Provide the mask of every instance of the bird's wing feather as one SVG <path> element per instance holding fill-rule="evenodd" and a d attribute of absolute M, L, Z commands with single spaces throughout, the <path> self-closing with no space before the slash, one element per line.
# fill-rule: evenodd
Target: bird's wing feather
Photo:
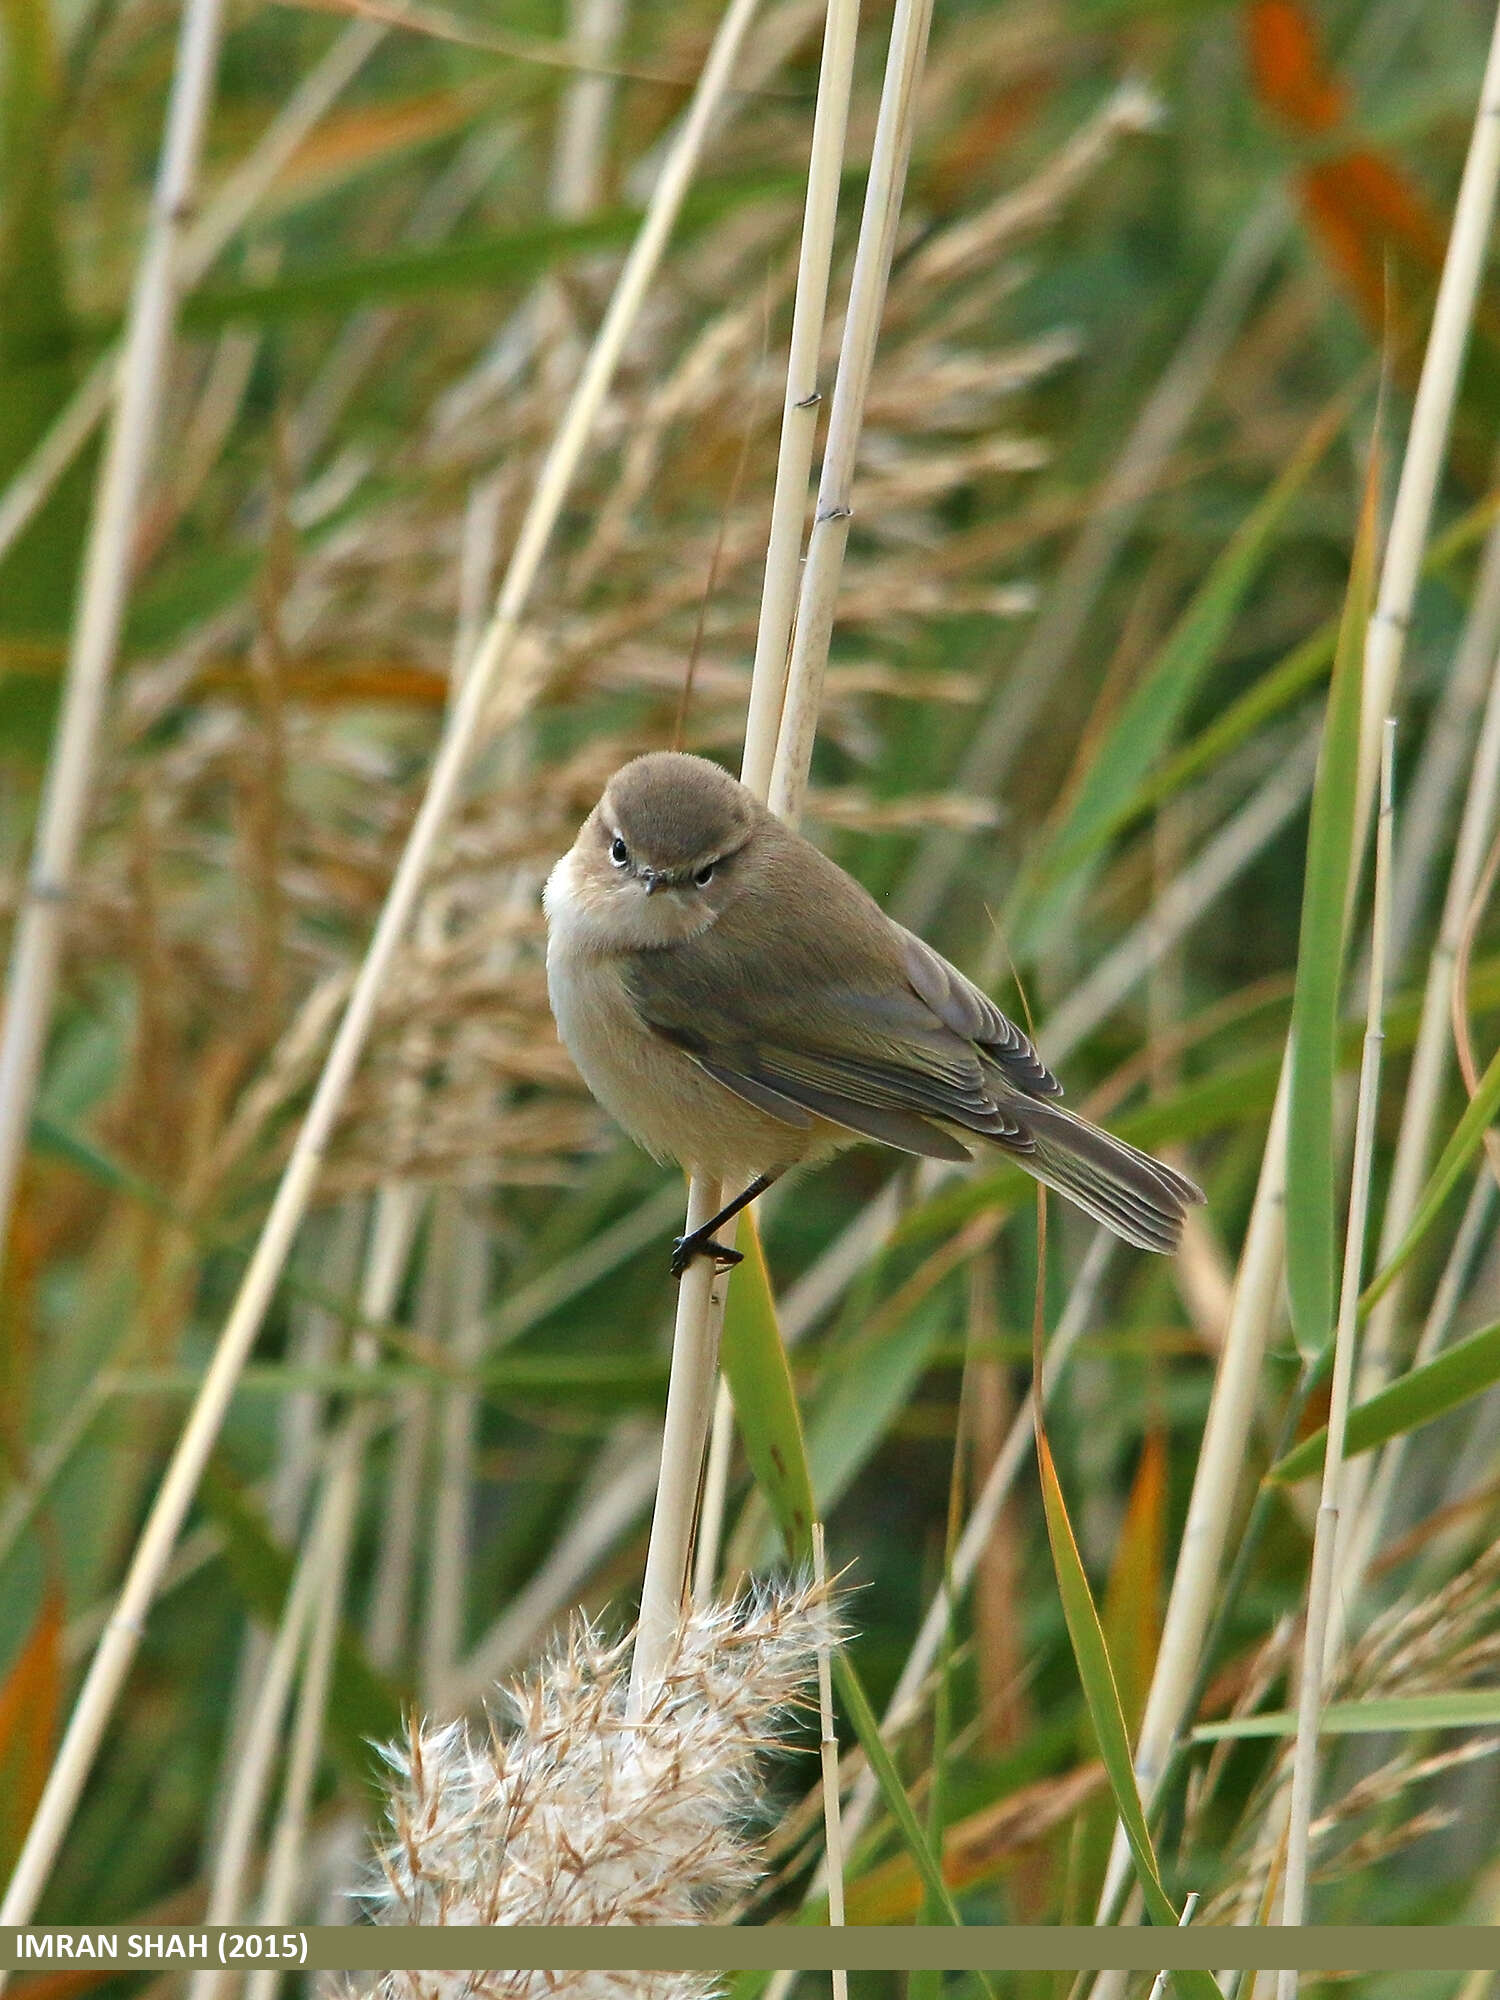
<path fill-rule="evenodd" d="M 919 1156 L 965 1163 L 972 1157 L 966 1147 L 937 1125 L 917 1113 L 894 1106 L 868 1103 L 839 1089 L 825 1087 L 805 1076 L 792 1079 L 778 1075 L 779 1094 L 791 1099 L 803 1111 L 849 1131 Z M 757 1081 L 725 1066 L 704 1061 L 702 1068 L 740 1095 L 755 1101 L 748 1093 L 758 1088 Z"/>
<path fill-rule="evenodd" d="M 911 932 L 893 924 L 902 941 L 907 975 L 916 992 L 938 1018 L 956 1034 L 979 1045 L 1011 1085 L 1032 1097 L 1062 1096 L 1062 1085 L 1042 1062 L 1029 1038 L 980 990 L 939 953 Z"/>

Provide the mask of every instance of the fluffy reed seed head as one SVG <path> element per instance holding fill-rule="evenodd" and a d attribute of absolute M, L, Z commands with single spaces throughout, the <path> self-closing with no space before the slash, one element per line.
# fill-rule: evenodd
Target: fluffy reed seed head
<path fill-rule="evenodd" d="M 683 1924 L 720 1918 L 761 1872 L 752 1831 L 760 1780 L 759 1754 L 775 1745 L 777 1726 L 802 1701 L 820 1650 L 838 1637 L 825 1592 L 809 1586 L 777 1585 L 740 1604 L 709 1604 L 686 1619 L 659 1689 L 639 1725 L 625 1722 L 631 1641 L 611 1643 L 583 1619 L 529 1677 L 499 1689 L 500 1709 L 482 1734 L 463 1722 L 418 1725 L 387 1754 L 396 1778 L 389 1810 L 393 1838 L 381 1858 L 382 1878 L 368 1898 L 382 1923 L 464 1925 Z M 630 1993 L 634 2000 L 693 2000 L 718 1989 L 713 1974 L 390 1972 L 365 1990 L 369 2000 L 456 2000 L 460 1994 L 518 2000 L 561 1989 L 593 2000 Z"/>

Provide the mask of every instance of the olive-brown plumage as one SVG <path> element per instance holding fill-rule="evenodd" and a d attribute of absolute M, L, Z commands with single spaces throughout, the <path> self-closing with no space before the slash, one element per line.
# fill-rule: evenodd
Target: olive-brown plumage
<path fill-rule="evenodd" d="M 619 770 L 546 885 L 548 987 L 559 1029 L 585 1080 L 604 1106 L 649 1150 L 721 1183 L 764 1185 L 792 1166 L 866 1137 L 933 1158 L 967 1160 L 970 1140 L 987 1140 L 1132 1244 L 1156 1251 L 1176 1248 L 1186 1208 L 1204 1198 L 1189 1179 L 1064 1109 L 1059 1085 L 1022 1031 L 942 956 L 888 917 L 860 885 L 710 761 L 677 753 L 651 753 Z"/>

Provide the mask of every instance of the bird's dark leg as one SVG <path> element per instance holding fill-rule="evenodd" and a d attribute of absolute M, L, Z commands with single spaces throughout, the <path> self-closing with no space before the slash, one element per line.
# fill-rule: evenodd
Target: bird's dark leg
<path fill-rule="evenodd" d="M 695 1256 L 711 1256 L 720 1267 L 729 1267 L 742 1261 L 742 1253 L 713 1240 L 716 1230 L 736 1215 L 770 1186 L 775 1175 L 758 1175 L 744 1191 L 694 1232 L 674 1240 L 671 1261 L 671 1273 L 679 1279 Z"/>

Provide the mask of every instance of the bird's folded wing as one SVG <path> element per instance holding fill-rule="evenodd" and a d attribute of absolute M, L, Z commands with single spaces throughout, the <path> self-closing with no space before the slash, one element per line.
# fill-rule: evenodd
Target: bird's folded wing
<path fill-rule="evenodd" d="M 790 1124 L 803 1123 L 808 1113 L 908 1151 L 956 1161 L 968 1158 L 967 1150 L 941 1126 L 952 1125 L 1024 1151 L 1031 1137 L 992 1093 L 979 1051 L 934 1016 L 916 993 L 872 994 L 828 984 L 811 994 L 804 988 L 794 999 L 765 980 L 748 989 L 721 978 L 706 947 L 693 944 L 635 956 L 626 983 L 642 1023 L 692 1057 L 704 1071 L 754 1105 Z M 831 1047 L 827 1023 L 837 1021 L 838 1047 Z"/>

